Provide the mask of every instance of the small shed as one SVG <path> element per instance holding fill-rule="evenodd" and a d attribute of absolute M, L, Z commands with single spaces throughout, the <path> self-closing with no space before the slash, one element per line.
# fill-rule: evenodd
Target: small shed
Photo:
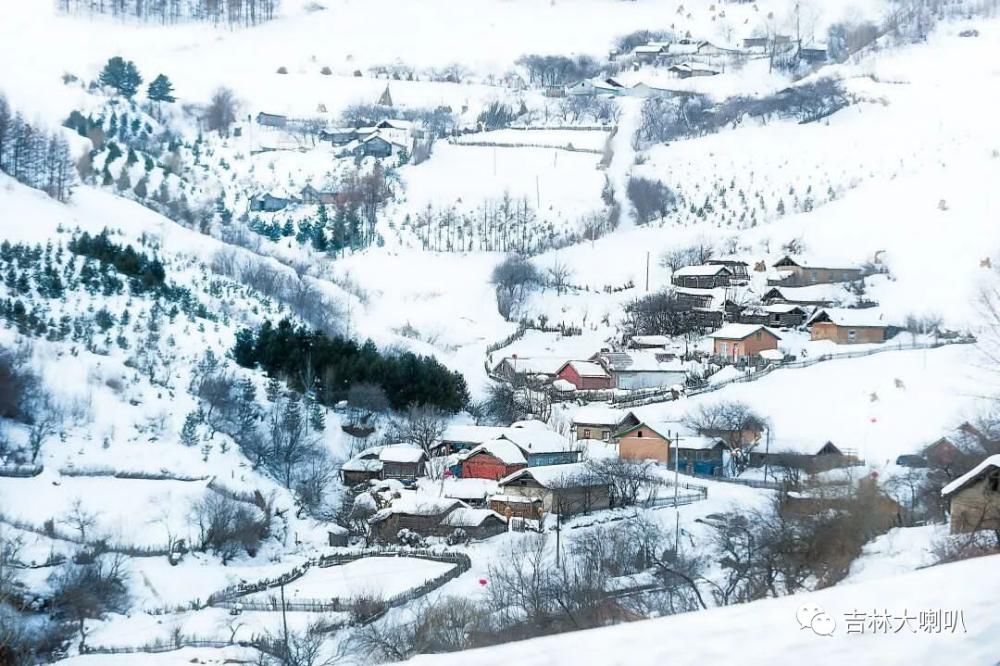
<path fill-rule="evenodd" d="M 993 455 L 984 460 L 967 473 L 951 482 L 942 489 L 942 496 L 950 502 L 951 533 L 964 533 L 982 530 L 1000 530 L 1000 455 Z"/>
<path fill-rule="evenodd" d="M 440 523 L 444 531 L 450 528 L 454 530 L 462 529 L 470 539 L 485 539 L 507 531 L 507 519 L 501 514 L 490 509 L 461 507 L 449 512 Z"/>

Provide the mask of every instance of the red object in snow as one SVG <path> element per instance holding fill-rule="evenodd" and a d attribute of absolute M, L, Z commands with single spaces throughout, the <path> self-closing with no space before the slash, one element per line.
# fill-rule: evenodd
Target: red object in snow
<path fill-rule="evenodd" d="M 877 421 L 877 417 L 871 417 L 870 420 L 871 423 L 876 423 Z"/>
<path fill-rule="evenodd" d="M 483 578 L 480 578 L 479 581 L 478 581 L 481 586 L 486 586 L 488 582 L 487 579 Z"/>

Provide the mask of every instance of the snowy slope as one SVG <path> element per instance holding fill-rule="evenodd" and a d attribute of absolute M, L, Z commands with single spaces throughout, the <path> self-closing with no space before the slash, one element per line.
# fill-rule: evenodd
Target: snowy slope
<path fill-rule="evenodd" d="M 995 611 L 995 597 L 1000 591 L 1000 581 L 996 576 L 1000 555 L 922 570 L 914 573 L 811 593 L 558 636 L 465 653 L 419 656 L 405 663 L 415 666 L 447 666 L 472 663 L 478 666 L 499 666 L 516 662 L 525 666 L 593 665 L 598 666 L 678 664 L 691 666 L 729 661 L 736 655 L 746 664 L 803 663 L 832 664 L 857 663 L 942 663 L 993 666 L 1000 651 L 1000 618 Z M 911 624 L 916 633 L 903 626 L 898 634 L 891 629 L 884 633 L 848 634 L 844 614 L 858 610 L 870 614 L 875 610 L 895 616 L 916 615 Z M 919 618 L 921 610 L 962 611 L 965 630 L 920 632 Z M 818 635 L 808 628 L 802 629 L 796 620 L 799 609 L 811 604 L 820 607 L 837 623 L 832 636 Z M 893 628 L 904 623 L 900 620 L 890 623 Z"/>

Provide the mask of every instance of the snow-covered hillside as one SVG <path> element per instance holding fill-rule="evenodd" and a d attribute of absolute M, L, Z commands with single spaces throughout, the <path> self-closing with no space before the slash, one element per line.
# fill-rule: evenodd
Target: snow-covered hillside
<path fill-rule="evenodd" d="M 996 593 L 1000 497 L 987 455 L 1000 453 L 996 344 L 1000 335 L 1000 137 L 998 133 L 1000 18 L 995 0 L 758 0 L 364 0 L 281 0 L 276 13 L 240 27 L 181 13 L 163 24 L 138 20 L 144 5 L 36 0 L 0 8 L 0 361 L 0 665 L 60 661 L 74 666 L 248 662 L 289 666 L 391 663 L 712 663 L 741 654 L 751 661 L 995 663 L 1000 647 Z M 848 628 L 857 610 L 916 616 L 912 625 Z M 968 470 L 972 502 L 941 490 Z M 973 529 L 948 514 L 954 507 L 980 511 Z"/>

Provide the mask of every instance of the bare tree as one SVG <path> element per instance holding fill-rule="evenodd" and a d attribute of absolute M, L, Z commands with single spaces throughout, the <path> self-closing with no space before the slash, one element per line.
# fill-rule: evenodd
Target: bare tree
<path fill-rule="evenodd" d="M 725 440 L 730 450 L 734 475 L 740 473 L 749 465 L 749 453 L 756 445 L 761 435 L 768 427 L 767 420 L 746 404 L 734 401 L 725 401 L 712 404 L 703 405 L 685 417 L 685 424 L 704 436 L 721 438 Z"/>
<path fill-rule="evenodd" d="M 572 268 L 563 262 L 556 260 L 546 270 L 548 286 L 554 288 L 560 296 L 565 291 L 573 274 Z"/>
<path fill-rule="evenodd" d="M 390 436 L 397 441 L 411 444 L 419 447 L 429 455 L 434 446 L 439 442 L 447 427 L 448 419 L 447 413 L 432 405 L 423 405 L 411 404 L 407 409 L 402 419 L 395 420 L 390 429 Z"/>
<path fill-rule="evenodd" d="M 81 498 L 76 498 L 72 503 L 68 515 L 60 521 L 77 530 L 81 542 L 86 542 L 88 533 L 97 523 L 99 514 L 86 509 Z"/>
<path fill-rule="evenodd" d="M 60 570 L 53 574 L 49 581 L 52 588 L 51 606 L 55 615 L 77 623 L 82 643 L 85 638 L 84 625 L 85 620 L 98 618 L 109 611 L 124 611 L 127 603 L 127 582 L 126 559 L 123 555 L 115 553 L 98 556 L 89 564 L 78 564 L 68 563 Z"/>
<path fill-rule="evenodd" d="M 214 92 L 204 118 L 208 131 L 218 131 L 220 135 L 228 135 L 229 129 L 236 119 L 236 115 L 239 104 L 234 92 L 230 89 L 225 87 L 220 87 Z"/>
<path fill-rule="evenodd" d="M 496 289 L 498 308 L 502 316 L 509 320 L 520 310 L 530 292 L 540 284 L 541 278 L 538 271 L 530 261 L 515 255 L 511 255 L 496 266 L 492 273 L 491 280 Z"/>

